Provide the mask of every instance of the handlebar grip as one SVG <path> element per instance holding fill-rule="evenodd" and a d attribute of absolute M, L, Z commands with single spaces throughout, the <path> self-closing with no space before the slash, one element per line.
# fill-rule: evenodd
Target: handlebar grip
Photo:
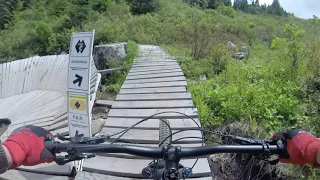
<path fill-rule="evenodd" d="M 55 142 L 53 141 L 45 141 L 44 143 L 44 147 L 54 154 L 56 153 L 54 153 L 55 149 L 54 151 L 54 146 Z"/>
<path fill-rule="evenodd" d="M 46 149 L 49 150 L 52 154 L 61 153 L 56 151 L 58 150 L 57 147 L 59 145 L 56 145 L 60 142 L 49 141 L 45 141 L 44 144 Z"/>

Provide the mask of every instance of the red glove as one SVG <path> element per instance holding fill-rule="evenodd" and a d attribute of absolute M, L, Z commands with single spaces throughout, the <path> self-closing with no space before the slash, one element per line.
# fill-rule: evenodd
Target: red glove
<path fill-rule="evenodd" d="M 283 155 L 279 157 L 280 162 L 287 163 L 302 165 L 303 164 L 309 164 L 315 167 L 319 167 L 319 164 L 317 162 L 317 154 L 320 147 L 320 141 L 314 136 L 310 133 L 296 129 L 292 129 L 294 130 L 287 131 L 283 131 L 273 136 L 272 139 L 278 140 L 282 140 L 286 145 L 286 154 Z"/>
<path fill-rule="evenodd" d="M 6 141 L 2 144 L 9 150 L 13 163 L 11 168 L 15 168 L 21 165 L 30 166 L 38 165 L 38 164 L 47 162 L 48 164 L 54 160 L 54 155 L 50 151 L 45 148 L 44 141 L 54 141 L 54 136 L 46 130 L 40 127 L 32 126 L 24 126 L 13 131 Z"/>

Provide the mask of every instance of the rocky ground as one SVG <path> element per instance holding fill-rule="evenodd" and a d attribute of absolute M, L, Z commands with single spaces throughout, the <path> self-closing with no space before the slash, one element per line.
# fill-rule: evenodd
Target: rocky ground
<path fill-rule="evenodd" d="M 273 179 L 277 180 L 288 179 L 289 173 L 289 169 L 287 165 L 283 164 L 278 164 L 274 166 L 269 164 L 268 162 L 264 161 L 257 157 L 251 155 L 245 154 L 217 154 L 210 156 L 209 161 L 210 165 L 213 175 L 213 180 L 269 180 Z M 244 124 L 234 123 L 224 126 L 220 127 L 214 130 L 226 134 L 230 134 L 245 137 L 250 137 L 249 124 Z M 225 142 L 218 138 L 219 142 L 225 144 L 233 144 L 230 142 Z M 212 143 L 212 140 L 209 141 Z"/>

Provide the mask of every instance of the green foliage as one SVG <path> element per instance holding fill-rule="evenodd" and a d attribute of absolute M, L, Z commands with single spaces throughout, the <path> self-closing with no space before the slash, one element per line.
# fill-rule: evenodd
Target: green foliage
<path fill-rule="evenodd" d="M 110 76 L 108 76 L 102 77 L 106 79 L 105 80 L 107 88 L 107 92 L 116 94 L 120 91 L 121 87 L 125 80 L 127 75 L 131 68 L 133 61 L 133 60 L 136 56 L 138 52 L 138 46 L 135 42 L 129 41 L 126 46 L 126 52 L 127 54 L 121 65 L 120 64 L 121 70 L 117 70 L 115 73 Z"/>
<path fill-rule="evenodd" d="M 40 22 L 35 25 L 35 29 L 29 34 L 31 38 L 32 37 L 29 42 L 32 47 L 35 51 L 37 53 L 39 53 L 39 55 L 45 55 L 49 46 L 49 40 L 53 32 L 51 27 L 46 23 L 42 22 Z"/>
<path fill-rule="evenodd" d="M 236 15 L 236 13 L 234 9 L 230 6 L 223 6 L 217 10 L 223 15 L 227 16 L 231 18 L 234 18 Z"/>
<path fill-rule="evenodd" d="M 68 51 L 71 32 L 96 30 L 95 44 L 101 44 L 119 42 L 128 42 L 126 51 L 128 55 L 126 59 L 121 65 L 122 69 L 111 76 L 103 77 L 106 82 L 108 93 L 117 93 L 126 77 L 138 48 L 135 43 L 161 45 L 173 55 L 177 57 L 182 68 L 188 80 L 188 89 L 192 94 L 194 102 L 200 113 L 200 120 L 209 128 L 236 121 L 250 122 L 250 128 L 253 134 L 267 137 L 275 131 L 298 127 L 315 132 L 320 136 L 320 83 L 319 62 L 320 58 L 319 21 L 316 17 L 312 20 L 299 19 L 285 12 L 277 0 L 270 6 L 260 5 L 258 0 L 248 4 L 246 0 L 236 2 L 233 10 L 230 0 L 169 0 L 154 0 L 150 1 L 140 0 L 40 0 L 28 0 L 22 1 L 16 0 L 0 1 L 0 63 L 36 55 L 57 54 Z M 243 45 L 249 49 L 249 55 L 244 61 L 233 61 L 232 57 Z M 318 175 L 316 170 L 304 170 L 301 176 L 312 179 Z M 227 40 L 232 42 L 238 46 L 232 49 L 226 49 Z M 116 67 L 119 63 L 114 61 Z"/>
<path fill-rule="evenodd" d="M 297 95 L 299 91 L 299 86 L 295 82 L 290 80 L 288 73 L 289 69 L 282 69 L 280 64 L 276 61 L 267 62 L 259 61 L 253 62 L 231 62 L 225 67 L 226 71 L 212 77 L 209 81 L 199 82 L 189 82 L 189 88 L 192 93 L 194 101 L 200 112 L 200 118 L 206 126 L 218 126 L 230 122 L 241 120 L 261 124 L 264 130 L 268 132 L 275 132 L 288 127 L 296 125 L 298 121 L 304 121 L 305 118 L 302 114 L 301 106 Z M 200 70 L 207 67 L 207 64 L 202 63 L 198 66 Z M 186 67 L 182 66 L 187 76 L 189 71 L 186 71 Z M 188 67 L 196 69 L 192 64 Z M 189 64 L 188 60 L 185 64 L 182 60 L 183 65 Z"/>
<path fill-rule="evenodd" d="M 92 6 L 93 10 L 97 11 L 101 13 L 104 12 L 108 10 L 108 8 L 112 2 L 112 0 L 95 0 L 92 2 Z"/>
<path fill-rule="evenodd" d="M 280 38 L 278 37 L 274 39 L 271 45 L 271 48 L 279 50 L 283 51 L 282 52 L 282 54 L 287 51 L 287 56 L 292 59 L 291 60 L 292 67 L 297 68 L 298 64 L 299 53 L 301 53 L 303 49 L 304 46 L 302 42 L 304 37 L 305 31 L 295 24 L 286 24 L 284 28 L 284 38 Z"/>
<path fill-rule="evenodd" d="M 257 14 L 261 14 L 265 13 L 280 16 L 287 16 L 289 15 L 281 6 L 279 2 L 279 0 L 273 0 L 273 2 L 270 6 L 262 5 L 260 7 L 259 1 L 257 0 L 255 1 L 253 0 L 251 4 L 250 3 L 249 5 L 247 0 L 235 0 L 233 5 L 234 9 L 240 10 L 248 13 Z"/>
<path fill-rule="evenodd" d="M 208 2 L 209 4 L 208 0 L 185 0 L 184 2 L 188 3 L 190 6 L 194 6 L 203 8 L 207 8 L 208 6 Z M 212 5 L 214 3 L 210 1 Z"/>
<path fill-rule="evenodd" d="M 131 12 L 134 14 L 144 14 L 154 12 L 158 10 L 159 10 L 159 4 L 158 0 L 127 0 L 131 7 Z"/>

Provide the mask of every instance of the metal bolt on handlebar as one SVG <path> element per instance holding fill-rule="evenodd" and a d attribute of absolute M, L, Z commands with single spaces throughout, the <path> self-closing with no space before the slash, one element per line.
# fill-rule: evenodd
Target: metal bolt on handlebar
<path fill-rule="evenodd" d="M 187 167 L 183 168 L 181 174 L 182 172 L 182 176 L 185 180 L 185 178 L 190 178 L 191 177 L 193 173 L 191 168 L 185 168 Z"/>

